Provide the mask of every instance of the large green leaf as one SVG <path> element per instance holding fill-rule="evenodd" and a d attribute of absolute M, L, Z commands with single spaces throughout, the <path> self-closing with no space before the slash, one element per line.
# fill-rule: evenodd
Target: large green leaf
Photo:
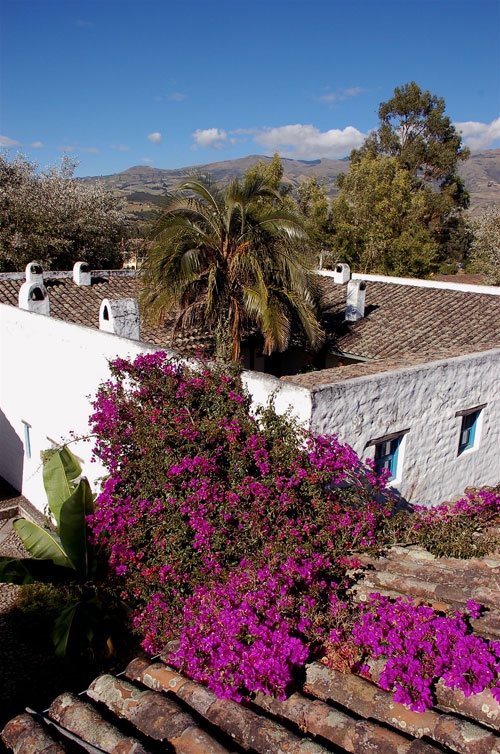
<path fill-rule="evenodd" d="M 58 527 L 60 522 L 60 510 L 64 502 L 71 496 L 75 489 L 82 471 L 79 461 L 67 447 L 64 447 L 52 453 L 43 464 L 43 481 L 47 496 L 49 508 L 54 516 Z"/>
<path fill-rule="evenodd" d="M 72 568 L 73 564 L 65 552 L 57 535 L 38 525 L 25 519 L 20 518 L 15 520 L 13 524 L 14 529 L 21 538 L 25 547 L 33 558 L 51 560 L 57 565 Z"/>
<path fill-rule="evenodd" d="M 73 568 L 64 568 L 54 564 L 52 560 L 40 560 L 32 558 L 20 559 L 15 559 L 7 557 L 0 557 L 0 583 L 28 584 L 39 582 L 58 584 L 63 584 L 73 580 L 75 572 Z"/>
<path fill-rule="evenodd" d="M 60 510 L 60 520 L 59 533 L 64 550 L 78 572 L 84 576 L 88 576 L 91 565 L 89 561 L 92 549 L 88 542 L 89 533 L 86 518 L 94 510 L 92 493 L 88 482 L 84 477 L 79 483 L 72 495 L 65 501 Z"/>

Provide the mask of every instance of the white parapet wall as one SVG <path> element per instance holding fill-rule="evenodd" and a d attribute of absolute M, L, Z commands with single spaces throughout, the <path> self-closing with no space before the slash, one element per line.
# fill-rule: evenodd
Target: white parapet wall
<path fill-rule="evenodd" d="M 69 323 L 0 303 L 0 352 L 2 367 L 0 375 L 0 475 L 22 492 L 41 511 L 46 503 L 42 480 L 40 453 L 55 444 L 59 444 L 72 439 L 72 433 L 80 438 L 89 434 L 89 417 L 92 412 L 91 400 L 101 383 L 110 377 L 108 362 L 117 357 L 132 359 L 141 353 L 153 352 L 159 349 L 139 341 Z M 266 403 L 270 395 L 274 395 L 276 408 L 284 412 L 290 408 L 298 419 L 307 426 L 310 416 L 310 395 L 308 391 L 259 373 L 244 373 L 243 379 L 256 405 Z M 105 470 L 99 463 L 91 461 L 93 441 L 72 443 L 71 448 L 82 461 L 85 473 L 95 490 Z M 176 358 L 177 352 L 163 349 Z"/>
<path fill-rule="evenodd" d="M 404 432 L 399 459 L 400 473 L 393 486 L 409 501 L 430 505 L 459 496 L 470 485 L 496 485 L 500 480 L 500 349 L 489 351 L 322 385 L 311 390 L 256 372 L 243 372 L 243 381 L 256 405 L 265 405 L 271 395 L 278 412 L 291 411 L 300 422 L 316 434 L 336 433 L 341 441 L 349 443 L 362 458 L 374 456 L 374 440 Z M 0 304 L 0 475 L 23 492 L 36 507 L 43 511 L 45 500 L 42 481 L 40 453 L 52 445 L 69 440 L 73 431 L 78 436 L 88 435 L 91 400 L 101 382 L 109 378 L 108 361 L 117 357 L 132 359 L 139 354 L 159 350 L 144 343 Z M 459 454 L 458 449 L 463 414 L 481 407 L 474 447 Z M 94 488 L 105 471 L 98 463 L 91 463 L 93 445 L 91 441 L 75 443 L 73 450 L 83 461 L 85 472 Z"/>

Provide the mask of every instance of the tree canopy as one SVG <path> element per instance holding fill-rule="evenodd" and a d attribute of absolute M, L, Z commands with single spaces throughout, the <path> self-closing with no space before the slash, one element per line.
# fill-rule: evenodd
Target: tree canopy
<path fill-rule="evenodd" d="M 49 269 L 67 269 L 80 260 L 88 262 L 93 268 L 121 267 L 123 241 L 126 235 L 125 221 L 115 197 L 98 182 L 88 183 L 72 178 L 77 164 L 65 156 L 60 165 L 51 167 L 43 172 L 38 172 L 38 166 L 20 154 L 10 160 L 5 152 L 0 154 L 0 270 L 9 271 L 22 270 L 31 260 L 36 260 Z"/>
<path fill-rule="evenodd" d="M 241 340 L 247 328 L 257 327 L 263 336 L 263 352 L 284 351 L 288 344 L 293 323 L 299 326 L 311 348 L 318 349 L 323 337 L 316 315 L 319 297 L 318 284 L 305 243 L 306 235 L 298 215 L 272 204 L 272 199 L 279 199 L 279 194 L 258 175 L 250 175 L 223 188 L 204 178 L 188 180 L 169 196 L 159 224 L 155 242 L 148 254 L 143 269 L 143 302 L 153 317 L 160 319 L 167 313 L 178 310 L 178 317 L 173 336 L 184 326 L 196 325 L 208 328 L 216 338 L 216 356 L 220 359 L 239 360 Z"/>
<path fill-rule="evenodd" d="M 445 113 L 445 100 L 419 88 L 415 81 L 395 89 L 393 98 L 379 106 L 380 128 L 368 136 L 361 148 L 352 152 L 350 173 L 339 177 L 340 196 L 333 203 L 335 222 L 335 251 L 354 264 L 361 262 L 365 272 L 383 271 L 389 274 L 428 275 L 445 262 L 461 262 L 467 249 L 467 232 L 462 210 L 468 207 L 469 196 L 457 171 L 459 163 L 469 157 L 469 151 L 463 147 L 461 137 Z"/>
<path fill-rule="evenodd" d="M 496 205 L 478 217 L 473 219 L 470 223 L 470 229 L 472 233 L 471 254 L 471 258 L 477 270 L 485 275 L 485 282 L 492 285 L 500 285 L 500 205 Z"/>

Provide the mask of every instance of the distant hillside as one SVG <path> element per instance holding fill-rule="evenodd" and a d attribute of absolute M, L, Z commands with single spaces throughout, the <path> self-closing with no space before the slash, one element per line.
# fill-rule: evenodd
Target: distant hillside
<path fill-rule="evenodd" d="M 167 190 L 171 189 L 188 176 L 203 174 L 209 174 L 216 182 L 226 182 L 235 177 L 239 177 L 259 160 L 268 161 L 269 157 L 252 155 L 241 159 L 224 161 L 173 170 L 166 170 L 145 166 L 134 166 L 120 173 L 99 177 L 108 187 L 125 200 L 129 217 L 138 219 L 148 220 L 161 203 L 161 198 Z M 500 148 L 472 154 L 469 160 L 461 166 L 460 173 L 464 179 L 471 198 L 470 214 L 476 215 L 495 203 L 500 203 Z M 336 180 L 339 173 L 349 171 L 349 159 L 338 160 L 322 159 L 306 161 L 282 158 L 284 173 L 283 181 L 291 183 L 295 189 L 304 180 L 316 175 L 318 179 L 323 180 L 328 196 L 334 196 L 336 192 Z M 84 181 L 92 181 L 96 178 L 85 178 Z"/>

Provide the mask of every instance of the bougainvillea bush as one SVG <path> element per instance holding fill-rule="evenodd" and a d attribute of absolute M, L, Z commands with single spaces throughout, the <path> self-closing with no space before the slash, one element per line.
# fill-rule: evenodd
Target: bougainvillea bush
<path fill-rule="evenodd" d="M 363 621 L 353 606 L 350 587 L 361 565 L 354 554 L 379 549 L 404 531 L 418 540 L 423 514 L 407 514 L 405 530 L 400 517 L 392 517 L 394 503 L 383 476 L 378 478 L 370 461 L 363 464 L 349 446 L 340 444 L 335 436 L 312 437 L 287 416 L 279 416 L 271 405 L 252 416 L 249 398 L 237 373 L 221 367 L 196 363 L 189 367 L 170 360 L 164 352 L 139 356 L 133 363 L 119 359 L 111 363 L 111 379 L 101 386 L 94 403 L 93 430 L 97 439 L 95 452 L 109 471 L 90 522 L 94 538 L 107 548 L 111 568 L 134 612 L 134 624 L 148 653 L 160 651 L 171 638 L 181 640 L 170 660 L 196 680 L 205 681 L 217 694 L 238 699 L 259 690 L 284 696 L 307 660 L 320 655 L 338 666 L 347 637 L 351 637 L 351 665 L 369 652 L 365 641 L 352 642 L 356 624 Z M 488 517 L 494 502 L 484 508 Z"/>

